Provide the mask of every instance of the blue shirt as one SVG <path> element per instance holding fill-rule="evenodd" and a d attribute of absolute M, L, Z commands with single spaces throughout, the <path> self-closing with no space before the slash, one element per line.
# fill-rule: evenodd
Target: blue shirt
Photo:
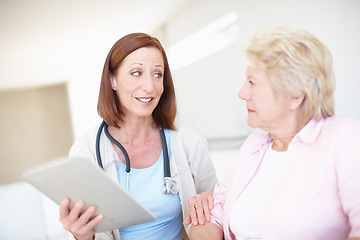
<path fill-rule="evenodd" d="M 151 222 L 144 223 L 119 229 L 120 235 L 122 240 L 137 239 L 152 239 L 156 240 L 161 239 L 182 239 L 182 234 L 181 230 L 182 224 L 182 215 L 179 195 L 164 194 L 162 191 L 162 187 L 164 184 L 164 173 L 163 152 L 155 164 L 150 167 L 142 169 L 135 169 L 131 168 L 130 175 L 130 193 L 141 203 L 156 215 L 157 219 Z M 126 190 L 127 186 L 127 174 L 125 170 L 126 165 L 120 161 L 120 165 L 118 169 L 118 176 L 119 182 Z M 166 129 L 165 134 L 169 155 L 170 157 L 170 130 Z"/>

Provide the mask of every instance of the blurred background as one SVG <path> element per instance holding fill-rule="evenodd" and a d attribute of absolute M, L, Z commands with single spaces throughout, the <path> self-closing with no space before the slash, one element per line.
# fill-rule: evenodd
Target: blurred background
<path fill-rule="evenodd" d="M 243 51 L 252 33 L 262 27 L 274 25 L 288 25 L 309 31 L 325 43 L 333 54 L 334 68 L 337 84 L 335 94 L 336 114 L 360 119 L 360 103 L 358 99 L 360 68 L 360 1 L 355 0 L 149 0 L 0 0 L 0 207 L 0 239 L 63 239 L 65 235 L 57 221 L 57 207 L 23 181 L 21 175 L 24 170 L 43 162 L 67 155 L 74 140 L 90 128 L 100 122 L 96 108 L 102 68 L 109 50 L 118 39 L 132 32 L 145 32 L 158 38 L 167 52 L 175 84 L 179 112 L 177 121 L 188 125 L 207 138 L 211 155 L 220 178 L 234 159 L 243 140 L 252 130 L 246 124 L 247 113 L 244 102 L 238 99 L 237 94 L 244 81 L 244 74 L 246 67 Z"/>

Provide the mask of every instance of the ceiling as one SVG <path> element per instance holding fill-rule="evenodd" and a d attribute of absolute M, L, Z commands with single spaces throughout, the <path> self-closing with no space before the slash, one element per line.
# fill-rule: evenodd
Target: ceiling
<path fill-rule="evenodd" d="M 0 89 L 37 84 L 35 79 L 40 82 L 52 79 L 59 79 L 69 77 L 69 65 L 73 65 L 87 54 L 91 57 L 90 52 L 97 51 L 102 54 L 119 38 L 127 33 L 139 31 L 149 33 L 168 19 L 192 0 L 101 0 L 31 0 L 0 0 Z"/>

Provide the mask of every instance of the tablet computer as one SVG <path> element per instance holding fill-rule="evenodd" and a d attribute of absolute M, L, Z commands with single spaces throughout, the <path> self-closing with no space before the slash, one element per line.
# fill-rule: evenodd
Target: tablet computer
<path fill-rule="evenodd" d="M 139 202 L 123 188 L 120 185 L 109 178 L 102 169 L 97 166 L 96 163 L 84 158 L 60 158 L 35 167 L 28 170 L 23 173 L 23 178 L 59 205 L 61 200 L 67 197 L 71 199 L 71 208 L 77 200 L 83 200 L 87 206 L 94 205 L 98 208 L 94 216 L 101 214 L 105 217 L 95 228 L 95 232 L 102 232 L 125 227 L 155 220 L 156 216 Z"/>

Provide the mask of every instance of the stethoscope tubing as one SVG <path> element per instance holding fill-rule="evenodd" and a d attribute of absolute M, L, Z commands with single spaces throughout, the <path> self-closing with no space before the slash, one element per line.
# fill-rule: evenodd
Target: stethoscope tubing
<path fill-rule="evenodd" d="M 109 134 L 108 130 L 108 126 L 105 122 L 105 128 L 104 128 L 106 136 L 121 150 L 125 157 L 126 163 L 126 170 L 125 170 L 128 174 L 130 171 L 130 160 L 127 152 L 123 146 L 115 139 Z"/>
<path fill-rule="evenodd" d="M 174 179 L 171 178 L 169 159 L 168 150 L 164 130 L 160 128 L 160 132 L 163 150 L 164 170 L 164 185 L 162 186 L 162 190 L 164 194 L 171 194 L 173 195 L 179 193 L 179 186 Z M 103 169 L 103 165 L 101 160 L 100 147 L 100 138 L 102 130 L 104 127 L 105 134 L 110 140 L 112 142 L 121 150 L 125 157 L 126 162 L 127 182 L 127 190 L 130 191 L 130 170 L 131 172 L 130 164 L 130 160 L 127 152 L 125 148 L 114 138 L 111 135 L 108 131 L 108 125 L 103 121 L 100 126 L 97 133 L 95 146 L 97 161 L 99 166 Z"/>
<path fill-rule="evenodd" d="M 169 162 L 169 157 L 166 140 L 164 130 L 162 129 L 160 129 L 161 138 L 162 142 L 163 150 L 164 165 L 164 177 L 169 177 L 171 176 Z"/>
<path fill-rule="evenodd" d="M 103 121 L 100 126 L 97 133 L 96 140 L 96 156 L 98 164 L 102 169 L 103 167 L 100 151 L 100 138 L 102 130 L 103 129 L 104 129 L 105 135 L 121 150 L 124 155 L 126 162 L 126 173 L 130 173 L 131 169 L 130 164 L 130 160 L 127 152 L 125 148 L 114 138 L 111 135 L 108 131 L 108 126 L 105 121 Z M 161 138 L 162 142 L 163 149 L 164 167 L 164 175 L 165 179 L 166 177 L 170 178 L 171 176 L 169 162 L 169 158 L 167 145 L 164 130 L 160 129 Z"/>
<path fill-rule="evenodd" d="M 103 121 L 100 126 L 97 133 L 96 138 L 95 145 L 96 153 L 96 157 L 98 165 L 103 169 L 102 160 L 101 162 L 100 147 L 100 136 L 103 128 L 106 123 L 104 122 L 106 121 Z"/>

